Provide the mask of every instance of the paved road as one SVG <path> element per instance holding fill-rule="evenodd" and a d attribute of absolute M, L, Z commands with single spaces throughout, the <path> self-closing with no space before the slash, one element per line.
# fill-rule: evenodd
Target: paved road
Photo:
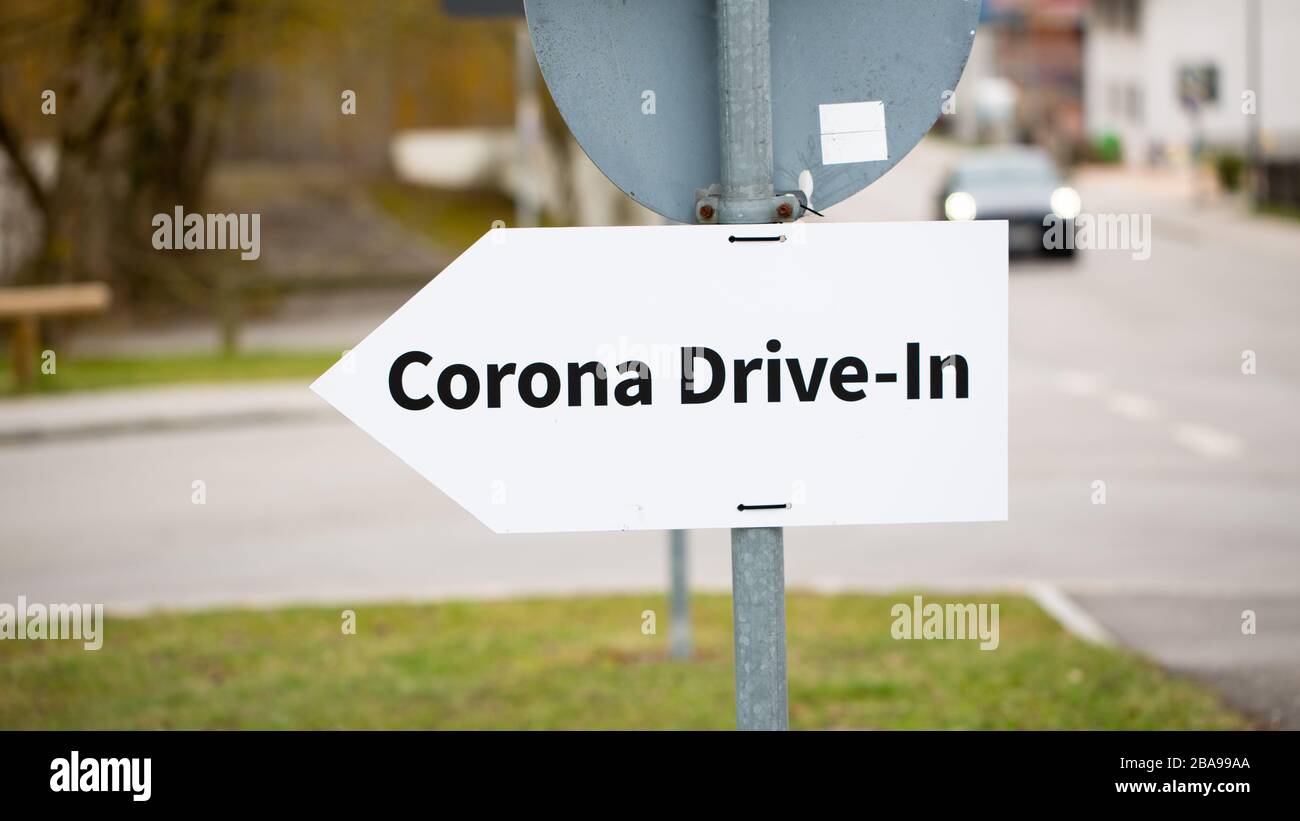
<path fill-rule="evenodd" d="M 1087 209 L 1155 211 L 1154 254 L 1143 263 L 1124 252 L 1085 252 L 1075 264 L 1022 263 L 1012 271 L 1011 522 L 1003 524 L 813 528 L 786 533 L 789 586 L 809 588 L 995 588 L 1046 581 L 1067 591 L 1119 639 L 1179 669 L 1223 685 L 1232 700 L 1274 726 L 1300 727 L 1300 459 L 1300 329 L 1300 243 L 1286 229 L 1242 224 L 1226 211 L 1198 212 L 1152 186 L 1107 176 L 1081 181 Z M 488 532 L 377 444 L 327 409 L 306 404 L 279 418 L 253 414 L 243 423 L 143 431 L 128 425 L 109 435 L 0 442 L 0 600 L 102 601 L 112 606 L 199 606 L 218 603 L 413 598 L 661 587 L 665 581 L 665 536 L 651 533 L 499 537 Z M 877 187 L 831 213 L 833 219 L 923 219 L 951 148 L 924 147 Z M 730 579 L 727 532 L 692 534 L 691 574 L 700 588 L 727 589 Z M 1243 610 L 1256 611 L 1258 635 L 1241 634 Z M 1258 374 L 1241 374 L 1242 351 L 1256 351 Z M 192 504 L 194 481 L 204 482 L 207 504 Z M 1097 481 L 1105 482 L 1106 504 L 1093 504 Z"/>

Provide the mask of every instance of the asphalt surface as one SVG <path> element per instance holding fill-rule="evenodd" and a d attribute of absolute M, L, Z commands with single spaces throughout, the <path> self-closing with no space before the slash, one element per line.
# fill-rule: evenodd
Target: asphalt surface
<path fill-rule="evenodd" d="M 1150 259 L 1138 262 L 1126 251 L 1085 251 L 1072 263 L 1030 260 L 1013 265 L 1011 292 L 1011 519 L 1008 523 L 799 529 L 786 532 L 787 586 L 807 589 L 985 590 L 1049 583 L 1065 591 L 1120 641 L 1181 672 L 1211 682 L 1266 726 L 1300 728 L 1300 426 L 1296 422 L 1300 399 L 1300 228 L 1242 221 L 1222 207 L 1190 207 L 1162 184 L 1108 175 L 1079 181 L 1087 210 L 1154 213 L 1154 243 Z M 662 589 L 667 576 L 665 533 L 628 533 L 502 537 L 490 533 L 392 455 L 313 398 L 284 414 L 232 414 L 220 424 L 101 424 L 97 430 L 20 435 L 42 418 L 77 417 L 76 397 L 0 416 L 0 601 L 94 601 L 121 608 L 432 598 Z M 924 147 L 871 190 L 831 212 L 831 219 L 930 219 L 934 193 L 952 148 Z M 730 562 L 727 531 L 691 533 L 691 582 L 700 589 L 729 589 Z M 188 402 L 242 406 L 235 391 Z M 1242 355 L 1254 350 L 1258 372 L 1242 374 Z M 1244 610 L 1256 613 L 1255 634 L 1242 633 Z M 306 385 L 260 387 L 296 396 Z M 179 400 L 162 391 L 157 413 Z M 205 504 L 194 504 L 195 482 L 202 482 Z M 1105 504 L 1096 504 L 1098 482 L 1105 482 Z"/>

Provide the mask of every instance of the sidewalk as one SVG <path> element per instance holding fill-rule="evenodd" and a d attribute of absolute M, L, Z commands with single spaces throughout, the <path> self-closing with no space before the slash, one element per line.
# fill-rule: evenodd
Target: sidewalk
<path fill-rule="evenodd" d="M 181 428 L 189 429 L 299 420 L 316 417 L 337 417 L 337 413 L 310 391 L 306 382 L 293 381 L 232 385 L 209 385 L 94 391 L 63 395 L 11 399 L 0 402 L 0 445 Z"/>
<path fill-rule="evenodd" d="M 1152 214 L 1156 246 L 1166 232 L 1185 242 L 1230 246 L 1278 258 L 1300 260 L 1300 221 L 1252 212 L 1244 197 L 1217 193 L 1196 192 L 1190 172 L 1186 170 L 1093 166 L 1080 169 L 1074 180 L 1083 196 L 1085 212 Z"/>
<path fill-rule="evenodd" d="M 240 330 L 241 351 L 337 351 L 340 355 L 363 339 L 419 290 L 415 284 L 408 288 L 386 288 L 362 292 L 303 294 L 290 297 L 275 315 L 248 319 Z M 87 327 L 71 339 L 72 350 L 82 356 L 158 356 L 212 352 L 220 349 L 221 334 L 216 322 L 208 317 L 177 324 L 122 330 L 107 325 Z"/>

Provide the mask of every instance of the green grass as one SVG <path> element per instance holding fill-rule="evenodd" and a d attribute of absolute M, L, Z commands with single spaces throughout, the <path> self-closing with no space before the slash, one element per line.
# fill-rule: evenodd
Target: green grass
<path fill-rule="evenodd" d="M 73 641 L 0 641 L 0 728 L 732 728 L 734 721 L 730 598 L 716 595 L 694 597 L 697 659 L 689 664 L 667 660 L 667 605 L 658 595 L 356 607 L 358 635 L 342 636 L 339 608 L 173 614 L 108 620 L 103 649 L 90 653 Z M 1085 644 L 1071 637 L 1026 599 L 1001 596 L 1001 647 L 986 652 L 970 641 L 894 641 L 890 636 L 890 606 L 909 597 L 795 594 L 788 596 L 790 709 L 792 728 L 1237 728 L 1250 726 L 1205 690 L 1134 656 Z M 649 608 L 658 612 L 657 635 L 642 635 L 640 614 Z"/>
<path fill-rule="evenodd" d="M 46 393 L 186 383 L 217 383 L 280 379 L 312 380 L 338 361 L 342 352 L 280 352 L 244 353 L 227 357 L 219 354 L 201 354 L 147 357 L 81 358 L 59 357 L 55 374 L 37 373 L 33 392 Z M 0 396 L 10 396 L 18 393 L 11 364 L 6 361 L 0 364 Z"/>

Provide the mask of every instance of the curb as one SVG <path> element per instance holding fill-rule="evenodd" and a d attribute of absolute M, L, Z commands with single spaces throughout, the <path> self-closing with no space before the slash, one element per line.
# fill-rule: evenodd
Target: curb
<path fill-rule="evenodd" d="M 197 385 L 69 393 L 65 395 L 13 399 L 0 402 L 0 447 L 135 434 L 215 429 L 338 417 L 336 413 L 312 393 L 304 382 L 236 383 L 228 385 Z"/>

